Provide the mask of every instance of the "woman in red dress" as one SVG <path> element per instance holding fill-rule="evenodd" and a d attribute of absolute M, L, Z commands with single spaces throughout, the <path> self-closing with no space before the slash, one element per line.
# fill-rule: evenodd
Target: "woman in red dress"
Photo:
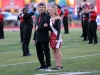
<path fill-rule="evenodd" d="M 54 57 L 56 63 L 56 67 L 52 69 L 56 70 L 60 70 L 63 69 L 62 64 L 62 54 L 60 50 L 62 40 L 61 36 L 60 32 L 61 34 L 60 30 L 61 32 L 61 19 L 58 13 L 57 8 L 55 5 L 53 5 L 49 7 L 48 11 L 51 17 L 50 22 L 50 27 L 51 31 L 50 38 L 50 45 L 52 49 Z"/>

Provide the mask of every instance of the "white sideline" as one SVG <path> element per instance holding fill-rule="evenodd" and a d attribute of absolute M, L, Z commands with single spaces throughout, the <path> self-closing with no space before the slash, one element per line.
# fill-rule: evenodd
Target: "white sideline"
<path fill-rule="evenodd" d="M 61 75 L 74 75 L 87 74 L 92 72 L 63 72 L 53 73 L 51 72 L 49 73 L 37 74 L 33 74 L 36 75 L 50 75 L 48 74 L 52 75 L 50 74 Z"/>
<path fill-rule="evenodd" d="M 99 56 L 100 54 L 93 54 L 95 55 L 90 55 L 78 56 L 73 57 L 63 58 L 63 60 L 74 58 L 79 58 L 88 57 L 95 56 Z M 36 61 L 32 62 L 26 62 L 13 64 L 1 65 L 0 67 L 10 66 L 23 64 L 28 64 L 37 62 L 39 61 Z M 53 60 L 55 59 L 50 59 Z"/>
<path fill-rule="evenodd" d="M 61 75 L 80 75 L 92 73 L 100 72 L 99 70 L 92 70 L 94 71 L 90 71 L 88 72 L 84 71 L 72 72 L 60 72 L 52 73 L 52 71 L 48 73 L 36 74 L 33 75 L 50 75 L 48 74 L 52 75 L 50 74 Z"/>

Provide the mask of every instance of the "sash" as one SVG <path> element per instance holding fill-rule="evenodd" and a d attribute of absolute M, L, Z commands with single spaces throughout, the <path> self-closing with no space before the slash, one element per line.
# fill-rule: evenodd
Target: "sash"
<path fill-rule="evenodd" d="M 57 36 L 58 32 L 57 31 L 53 26 L 52 21 L 52 19 L 50 19 L 50 26 L 55 35 Z M 60 35 L 58 41 L 56 45 L 56 48 L 59 48 L 59 46 L 62 41 L 61 34 Z"/>

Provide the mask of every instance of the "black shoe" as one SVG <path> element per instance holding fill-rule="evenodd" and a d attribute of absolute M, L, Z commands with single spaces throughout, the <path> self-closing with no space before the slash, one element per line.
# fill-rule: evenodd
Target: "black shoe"
<path fill-rule="evenodd" d="M 97 44 L 97 42 L 94 42 L 94 44 Z"/>
<path fill-rule="evenodd" d="M 1 37 L 0 39 L 5 39 Z"/>
<path fill-rule="evenodd" d="M 35 70 L 44 70 L 45 69 L 45 65 L 44 67 L 41 66 Z"/>
<path fill-rule="evenodd" d="M 23 54 L 23 56 L 31 56 L 33 54 Z"/>
<path fill-rule="evenodd" d="M 83 35 L 79 37 L 85 37 Z"/>
<path fill-rule="evenodd" d="M 47 66 L 47 68 L 46 66 L 44 70 L 51 70 L 51 66 Z"/>
<path fill-rule="evenodd" d="M 65 32 L 64 34 L 69 34 L 69 32 Z"/>
<path fill-rule="evenodd" d="M 89 41 L 87 39 L 83 39 L 82 41 Z"/>
<path fill-rule="evenodd" d="M 51 69 L 53 70 L 62 70 L 64 68 L 61 66 L 57 66 L 54 68 Z"/>
<path fill-rule="evenodd" d="M 92 44 L 92 42 L 88 42 L 88 44 Z"/>

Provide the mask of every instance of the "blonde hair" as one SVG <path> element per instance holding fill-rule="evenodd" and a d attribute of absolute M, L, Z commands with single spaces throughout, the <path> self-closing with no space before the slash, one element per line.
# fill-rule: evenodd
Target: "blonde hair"
<path fill-rule="evenodd" d="M 58 9 L 56 5 L 52 5 L 48 8 L 53 8 L 55 11 L 55 15 L 58 16 L 59 16 L 58 11 Z"/>
<path fill-rule="evenodd" d="M 55 11 L 56 19 L 61 19 L 61 18 L 58 13 L 58 7 L 56 5 L 52 5 L 50 6 L 49 7 L 49 8 L 53 8 Z"/>

